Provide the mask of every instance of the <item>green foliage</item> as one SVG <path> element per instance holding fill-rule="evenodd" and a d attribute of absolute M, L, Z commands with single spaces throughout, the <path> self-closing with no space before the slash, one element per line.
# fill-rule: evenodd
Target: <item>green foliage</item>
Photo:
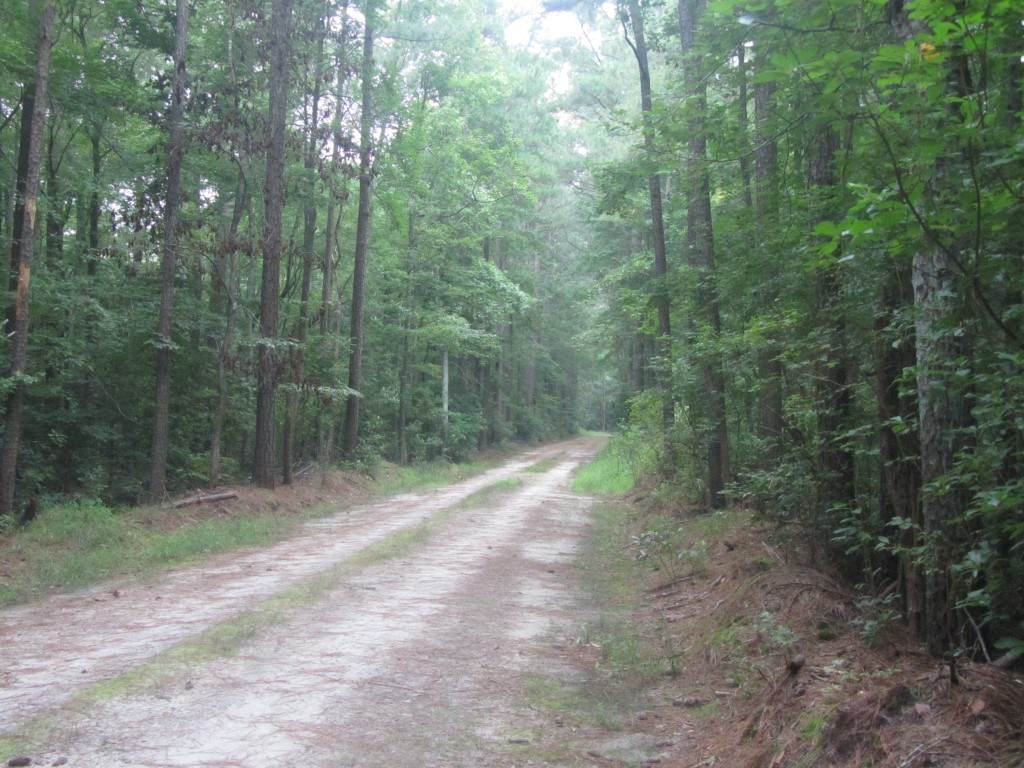
<path fill-rule="evenodd" d="M 583 467 L 576 474 L 572 486 L 576 492 L 612 495 L 626 493 L 644 478 L 654 472 L 657 459 L 657 449 L 649 442 L 649 432 L 636 424 L 612 436 L 604 446 L 596 459 Z"/>
<path fill-rule="evenodd" d="M 886 640 L 889 632 L 900 619 L 901 615 L 898 596 L 890 595 L 883 598 L 868 597 L 859 601 L 859 607 L 863 614 L 856 617 L 851 621 L 859 630 L 860 635 L 867 644 L 873 647 L 879 646 Z"/>
<path fill-rule="evenodd" d="M 573 490 L 578 493 L 614 496 L 625 493 L 632 489 L 636 480 L 628 464 L 616 449 L 617 437 L 603 447 L 597 458 L 582 467 L 575 473 L 572 484 Z"/>
<path fill-rule="evenodd" d="M 790 628 L 778 621 L 773 613 L 765 611 L 760 614 L 757 624 L 757 637 L 771 649 L 776 650 L 790 651 L 800 638 Z"/>
<path fill-rule="evenodd" d="M 164 239 L 165 162 L 173 13 L 128 3 L 84 1 L 62 11 L 53 55 L 40 227 L 42 248 L 33 270 L 28 370 L 18 376 L 28 393 L 18 474 L 19 505 L 32 496 L 58 500 L 81 494 L 115 504 L 139 502 L 149 468 L 155 350 L 172 350 L 168 487 L 172 493 L 209 483 L 212 435 L 219 436 L 219 483 L 243 480 L 251 467 L 257 351 L 268 344 L 258 331 L 264 174 L 269 17 L 206 0 L 191 5 L 183 194 L 173 332 L 158 339 L 153 335 L 159 300 L 159 255 Z M 491 8 L 456 2 L 439 15 L 425 5 L 390 9 L 388 25 L 406 31 L 378 53 L 375 176 L 377 210 L 370 247 L 359 453 L 360 462 L 457 460 L 515 436 L 537 441 L 575 434 L 581 420 L 579 394 L 600 374 L 576 337 L 587 306 L 589 278 L 563 244 L 586 239 L 563 180 L 577 177 L 583 158 L 571 152 L 573 130 L 555 119 L 538 59 L 494 44 L 501 21 Z M 335 6 L 296 9 L 290 111 L 298 117 L 288 129 L 279 333 L 269 345 L 277 356 L 279 393 L 298 396 L 292 463 L 329 465 L 347 397 L 348 319 L 351 267 L 345 257 L 355 236 L 353 207 L 360 86 L 356 71 L 362 22 Z M 8 75 L 0 89 L 0 155 L 17 158 L 20 90 L 34 64 L 34 31 L 22 5 L 1 11 L 0 71 Z M 446 425 L 440 412 L 440 350 L 451 354 L 450 411 Z M 310 242 L 301 235 L 308 214 L 317 214 Z M 0 369 L 0 395 L 15 382 Z M 9 343 L 0 344 L 0 366 L 8 363 Z M 6 220 L 0 224 L 0 240 L 10 245 Z M 13 189 L 3 187 L 0 200 L 12 202 Z M 314 124 L 313 93 L 321 95 Z"/>
<path fill-rule="evenodd" d="M 642 532 L 632 537 L 631 543 L 636 551 L 636 557 L 638 561 L 647 563 L 653 570 L 663 572 L 668 581 L 672 581 L 680 577 L 687 568 L 691 574 L 704 574 L 707 569 L 707 544 L 705 540 L 698 539 L 687 545 L 684 540 L 685 527 L 678 522 L 664 519 L 655 519 L 647 524 Z"/>

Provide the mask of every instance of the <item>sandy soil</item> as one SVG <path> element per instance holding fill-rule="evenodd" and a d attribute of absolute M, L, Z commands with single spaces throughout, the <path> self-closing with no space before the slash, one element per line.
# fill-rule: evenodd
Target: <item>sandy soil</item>
<path fill-rule="evenodd" d="M 589 500 L 568 492 L 569 472 L 600 449 L 599 438 L 583 438 L 531 451 L 479 477 L 434 492 L 397 497 L 306 525 L 298 536 L 272 548 L 227 556 L 135 586 L 111 584 L 0 613 L 0 733 L 32 735 L 34 764 L 47 766 L 66 759 L 69 766 L 417 766 L 598 765 L 594 760 L 544 756 L 543 745 L 569 729 L 547 709 L 531 707 L 524 691 L 533 674 L 578 676 L 578 669 L 561 656 L 586 619 L 569 567 L 587 525 Z M 110 695 L 87 695 L 105 681 L 116 680 L 215 625 L 233 620 L 286 590 L 330 572 L 378 541 L 423 522 L 479 489 L 514 475 L 522 483 L 484 508 L 462 508 L 401 557 L 358 568 L 317 592 L 315 600 L 296 601 L 228 656 L 186 666 Z M 523 471 L 544 459 L 554 460 L 545 472 Z"/>

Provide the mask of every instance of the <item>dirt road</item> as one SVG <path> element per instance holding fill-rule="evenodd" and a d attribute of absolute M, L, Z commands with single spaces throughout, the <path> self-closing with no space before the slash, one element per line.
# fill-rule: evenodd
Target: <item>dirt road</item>
<path fill-rule="evenodd" d="M 108 585 L 0 613 L 0 733 L 22 739 L 37 765 L 49 765 L 66 758 L 68 766 L 386 766 L 395 767 L 570 765 L 540 757 L 547 734 L 562 726 L 523 699 L 530 676 L 557 664 L 549 650 L 579 632 L 582 608 L 571 586 L 570 564 L 586 525 L 589 500 L 568 492 L 569 472 L 598 451 L 600 439 L 584 438 L 531 451 L 479 477 L 433 492 L 401 496 L 308 524 L 298 536 L 269 549 L 225 556 L 139 586 Z M 473 492 L 514 476 L 521 482 L 484 507 L 456 505 Z M 378 548 L 395 540 L 405 543 L 400 556 L 382 559 Z"/>

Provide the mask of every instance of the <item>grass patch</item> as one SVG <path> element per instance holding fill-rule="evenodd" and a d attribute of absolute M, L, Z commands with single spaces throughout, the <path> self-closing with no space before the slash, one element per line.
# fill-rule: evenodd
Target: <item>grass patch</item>
<path fill-rule="evenodd" d="M 9 540 L 5 554 L 18 563 L 0 589 L 0 606 L 11 606 L 50 591 L 73 591 L 111 578 L 145 575 L 180 564 L 198 561 L 217 553 L 244 546 L 261 545 L 282 539 L 305 520 L 325 512 L 326 508 L 312 508 L 298 515 L 281 516 L 270 512 L 206 520 L 163 531 L 159 525 L 160 516 L 181 515 L 180 511 L 145 508 L 116 512 L 96 501 L 82 501 L 50 509 Z"/>
<path fill-rule="evenodd" d="M 624 504 L 613 502 L 594 505 L 591 513 L 593 525 L 584 554 L 578 564 L 583 571 L 585 586 L 599 604 L 612 607 L 616 610 L 628 610 L 636 601 L 636 585 L 641 578 L 641 569 L 629 546 L 628 511 Z"/>
<path fill-rule="evenodd" d="M 557 713 L 566 719 L 590 723 L 612 731 L 621 729 L 631 718 L 638 706 L 635 690 L 628 690 L 616 681 L 607 679 L 594 683 L 570 684 L 545 674 L 531 674 L 525 680 L 525 695 L 532 708 L 543 709 Z M 563 759 L 573 750 L 568 750 L 566 754 L 558 755 Z"/>
<path fill-rule="evenodd" d="M 572 483 L 572 490 L 578 493 L 596 495 L 620 495 L 632 489 L 636 481 L 630 465 L 620 455 L 613 442 L 608 442 L 596 459 L 580 468 L 576 473 Z"/>
<path fill-rule="evenodd" d="M 664 660 L 660 648 L 654 646 L 638 631 L 628 615 L 619 617 L 606 614 L 602 616 L 594 627 L 589 628 L 590 640 L 601 648 L 601 659 L 598 666 L 621 678 L 630 680 L 637 684 L 645 684 L 651 682 L 660 676 L 664 669 Z"/>
<path fill-rule="evenodd" d="M 539 461 L 525 469 L 524 472 L 537 473 L 543 473 L 548 471 L 558 464 L 555 458 L 547 458 Z"/>
<path fill-rule="evenodd" d="M 383 463 L 376 467 L 371 475 L 375 492 L 382 496 L 388 496 L 437 488 L 472 477 L 496 466 L 503 460 L 504 456 L 496 456 L 465 463 L 453 463 L 442 461 L 434 461 L 405 466 L 388 463 Z"/>
<path fill-rule="evenodd" d="M 456 504 L 453 509 L 461 510 L 475 508 L 488 504 L 494 497 L 512 490 L 522 485 L 522 480 L 516 477 L 511 477 L 496 482 L 475 491 Z"/>

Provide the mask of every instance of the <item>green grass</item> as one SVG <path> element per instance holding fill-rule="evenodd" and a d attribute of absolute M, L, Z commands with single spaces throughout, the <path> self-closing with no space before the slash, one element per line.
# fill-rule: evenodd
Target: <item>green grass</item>
<path fill-rule="evenodd" d="M 511 477 L 496 482 L 475 491 L 459 502 L 454 507 L 458 509 L 468 509 L 483 506 L 489 503 L 497 496 L 512 490 L 522 485 L 522 479 L 515 477 Z"/>
<path fill-rule="evenodd" d="M 543 473 L 548 471 L 554 467 L 557 463 L 557 460 L 553 458 L 547 458 L 539 461 L 525 469 L 524 472 L 537 473 Z"/>
<path fill-rule="evenodd" d="M 631 467 L 618 454 L 613 443 L 608 443 L 596 459 L 579 469 L 572 482 L 572 490 L 578 493 L 594 495 L 620 495 L 627 492 L 633 488 L 635 481 Z"/>
<path fill-rule="evenodd" d="M 622 503 L 608 502 L 595 505 L 590 513 L 593 524 L 584 555 L 578 562 L 578 567 L 582 570 L 585 586 L 599 604 L 613 607 L 618 610 L 629 610 L 636 600 L 637 585 L 642 579 L 642 567 L 635 558 L 630 547 L 627 520 L 628 511 Z"/>
<path fill-rule="evenodd" d="M 441 461 L 427 462 L 405 466 L 387 463 L 379 465 L 372 474 L 374 491 L 382 496 L 387 496 L 437 488 L 477 475 L 497 465 L 501 459 L 483 459 L 471 462 L 457 464 Z"/>
<path fill-rule="evenodd" d="M 83 501 L 47 510 L 25 529 L 14 535 L 8 551 L 22 562 L 0 588 L 0 606 L 18 604 L 50 590 L 73 591 L 110 578 L 145 575 L 167 567 L 197 561 L 216 553 L 244 546 L 266 544 L 283 538 L 303 521 L 326 510 L 310 509 L 306 514 L 282 516 L 267 512 L 251 516 L 207 520 L 165 532 L 152 524 L 156 514 L 152 508 L 116 512 L 95 501 Z"/>
<path fill-rule="evenodd" d="M 258 545 L 273 540 L 283 533 L 290 532 L 301 519 L 290 522 L 272 514 L 265 514 L 254 517 L 241 517 L 222 520 L 206 520 L 194 526 L 188 526 L 149 540 L 139 554 L 141 560 L 155 565 L 178 564 L 187 561 L 196 561 L 210 554 L 236 547 Z"/>

